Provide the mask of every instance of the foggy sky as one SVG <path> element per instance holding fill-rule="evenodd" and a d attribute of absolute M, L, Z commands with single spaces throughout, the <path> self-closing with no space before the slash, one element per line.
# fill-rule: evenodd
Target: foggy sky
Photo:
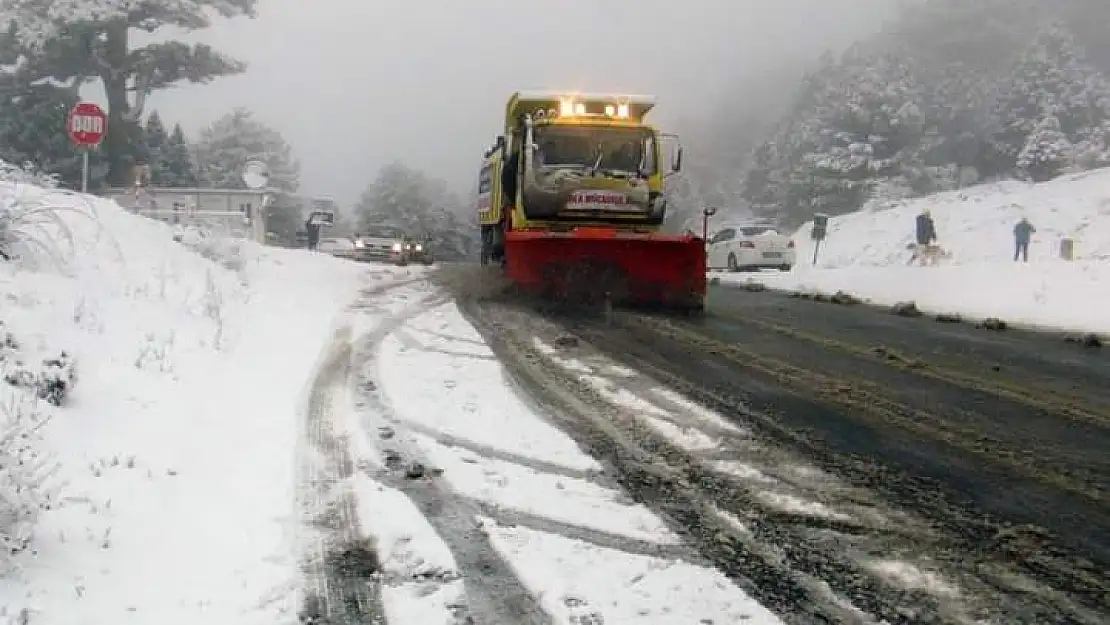
<path fill-rule="evenodd" d="M 517 89 L 553 89 L 654 94 L 661 100 L 653 115 L 660 125 L 718 110 L 722 97 L 742 91 L 741 76 L 817 56 L 826 46 L 839 46 L 876 29 L 895 3 L 887 0 L 260 0 L 258 20 L 235 19 L 185 38 L 211 44 L 251 65 L 244 75 L 157 93 L 150 101 L 168 123 L 180 122 L 190 134 L 236 106 L 245 106 L 284 135 L 302 161 L 302 193 L 332 196 L 345 205 L 353 202 L 381 165 L 395 158 L 443 178 L 461 192 L 470 192 L 482 151 L 498 133 L 505 100 Z"/>

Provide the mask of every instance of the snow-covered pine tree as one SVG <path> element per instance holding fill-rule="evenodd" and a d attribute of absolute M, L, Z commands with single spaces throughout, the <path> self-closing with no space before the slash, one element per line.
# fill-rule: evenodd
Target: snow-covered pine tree
<path fill-rule="evenodd" d="M 230 113 L 216 120 L 201 132 L 194 150 L 197 162 L 197 172 L 202 185 L 217 188 L 246 188 L 241 177 L 243 166 L 251 160 L 259 160 L 267 164 L 271 175 L 270 184 L 273 188 L 289 193 L 296 193 L 300 184 L 300 165 L 289 145 L 278 131 L 257 120 L 250 111 L 244 108 L 236 108 Z"/>
<path fill-rule="evenodd" d="M 1074 145 L 1074 166 L 1081 170 L 1088 170 L 1097 168 L 1110 167 L 1110 119 L 1101 124 L 1091 132 L 1087 138 Z"/>
<path fill-rule="evenodd" d="M 789 185 L 783 206 L 794 222 L 799 222 L 818 212 L 837 214 L 858 209 L 876 187 L 909 186 L 908 171 L 919 167 L 917 148 L 927 123 L 920 105 L 924 90 L 911 65 L 893 52 L 876 52 L 864 46 L 856 46 L 846 52 L 839 66 L 828 66 L 808 79 L 805 94 L 808 106 L 798 109 L 798 119 L 786 125 L 775 141 L 786 146 L 785 159 L 789 174 Z"/>
<path fill-rule="evenodd" d="M 146 99 L 151 92 L 171 87 L 181 82 L 206 83 L 218 77 L 243 72 L 245 65 L 218 52 L 208 45 L 167 39 L 159 34 L 151 44 L 135 45 L 130 36 L 135 32 L 156 33 L 167 27 L 189 31 L 206 28 L 212 25 L 214 17 L 255 16 L 255 0 L 19 0 L 0 4 L 0 32 L 9 31 L 15 36 L 14 45 L 53 79 L 69 84 L 75 94 L 88 79 L 100 80 L 108 99 L 109 129 L 102 148 L 111 167 L 110 178 L 114 184 L 125 184 L 129 176 L 130 164 L 142 157 L 135 152 L 143 142 L 139 124 Z M 128 97 L 129 92 L 137 93 L 133 103 Z"/>
<path fill-rule="evenodd" d="M 1015 163 L 1042 122 L 1048 117 L 1056 118 L 1061 133 L 1072 143 L 1084 142 L 1105 120 L 1110 119 L 1110 84 L 1096 69 L 1086 63 L 1071 34 L 1062 24 L 1055 22 L 1043 28 L 1017 61 L 997 106 L 1003 129 L 995 136 L 1001 151 L 1011 156 Z"/>
<path fill-rule="evenodd" d="M 1016 166 L 1036 182 L 1043 182 L 1053 179 L 1066 169 L 1073 161 L 1074 147 L 1061 128 L 1061 123 L 1056 117 L 1048 116 L 1040 121 L 1028 138 L 1017 158 Z"/>

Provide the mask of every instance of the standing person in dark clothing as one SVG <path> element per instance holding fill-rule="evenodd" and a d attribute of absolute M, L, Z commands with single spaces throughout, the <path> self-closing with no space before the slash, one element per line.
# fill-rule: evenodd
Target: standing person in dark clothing
<path fill-rule="evenodd" d="M 1023 262 L 1028 262 L 1028 251 L 1031 235 L 1036 232 L 1035 227 L 1030 223 L 1026 217 L 1023 217 L 1014 227 L 1015 246 L 1014 261 L 1017 262 L 1020 254 L 1022 258 Z"/>
<path fill-rule="evenodd" d="M 307 242 L 309 250 L 316 250 L 319 242 L 321 225 L 312 221 L 314 220 L 310 217 L 305 223 L 307 234 Z"/>
<path fill-rule="evenodd" d="M 934 245 L 937 239 L 935 227 L 930 211 L 926 209 L 917 216 L 915 226 L 915 237 L 916 243 L 910 245 L 912 254 L 907 264 L 912 265 L 916 263 L 924 265 L 931 262 L 935 265 L 937 253 Z"/>
<path fill-rule="evenodd" d="M 933 219 L 929 210 L 925 210 L 916 217 L 916 241 L 919 246 L 924 246 L 934 244 L 937 240 L 937 236 Z"/>

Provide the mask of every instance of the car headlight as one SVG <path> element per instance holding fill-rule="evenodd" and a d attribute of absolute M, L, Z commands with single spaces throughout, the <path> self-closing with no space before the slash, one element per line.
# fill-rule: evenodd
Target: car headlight
<path fill-rule="evenodd" d="M 365 247 L 365 243 L 361 240 L 356 240 L 354 244 L 355 249 L 356 248 L 363 248 Z"/>
<path fill-rule="evenodd" d="M 418 252 L 423 250 L 422 245 L 418 244 L 415 245 L 415 250 L 418 251 Z"/>
<path fill-rule="evenodd" d="M 403 248 L 401 243 L 394 243 L 392 246 L 392 250 L 397 252 L 402 251 Z"/>

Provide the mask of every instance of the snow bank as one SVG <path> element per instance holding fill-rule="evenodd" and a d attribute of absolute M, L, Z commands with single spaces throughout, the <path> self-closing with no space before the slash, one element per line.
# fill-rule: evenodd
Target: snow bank
<path fill-rule="evenodd" d="M 1013 181 L 979 186 L 891 204 L 872 204 L 861 211 L 830 219 L 828 239 L 821 246 L 818 266 L 822 268 L 904 265 L 908 259 L 907 245 L 914 241 L 914 218 L 924 209 L 930 209 L 936 225 L 940 245 L 953 253 L 952 264 L 961 265 L 1013 261 L 1013 226 L 1023 216 L 1028 217 L 1037 229 L 1030 246 L 1030 262 L 1059 259 L 1060 240 L 1066 237 L 1076 239 L 1076 259 L 1110 261 L 1110 168 L 1063 177 L 1040 185 Z M 801 266 L 812 258 L 813 244 L 809 237 L 812 222 L 804 225 L 795 236 Z"/>
<path fill-rule="evenodd" d="M 262 247 L 248 242 L 221 241 L 198 252 L 174 241 L 170 227 L 127 213 L 112 202 L 23 185 L 0 183 L 0 199 L 70 208 L 38 235 L 56 244 L 66 228 L 71 234 L 70 254 L 44 256 L 32 249 L 20 262 L 0 262 L 0 320 L 24 348 L 22 358 L 32 361 L 64 350 L 78 362 L 79 380 L 60 407 L 37 406 L 51 420 L 42 427 L 39 451 L 60 463 L 55 482 L 65 485 L 56 504 L 42 514 L 28 551 L 12 559 L 18 569 L 0 581 L 0 622 L 26 608 L 32 623 L 115 623 L 125 618 L 154 623 L 257 623 L 294 622 L 298 571 L 294 544 L 294 457 L 303 396 L 315 361 L 332 334 L 332 324 L 360 285 L 361 267 L 323 255 Z M 0 405 L 29 401 L 27 391 L 0 383 Z"/>
<path fill-rule="evenodd" d="M 1110 169 L 1101 169 L 1035 185 L 1019 182 L 990 184 L 887 205 L 872 205 L 858 212 L 830 219 L 828 239 L 821 245 L 817 267 L 810 264 L 814 248 L 809 236 L 812 223 L 805 224 L 794 236 L 799 248 L 799 263 L 791 274 L 723 274 L 723 282 L 743 282 L 754 279 L 772 288 L 832 293 L 840 289 L 879 304 L 913 301 L 925 312 L 959 313 L 970 318 L 998 317 L 1012 323 L 1085 332 L 1110 333 L 1110 322 L 1098 304 L 1110 297 Z M 953 255 L 939 267 L 906 267 L 913 238 L 915 216 L 929 208 L 935 221 L 940 245 Z M 1013 225 L 1024 215 L 1037 227 L 1030 248 L 1030 263 L 1013 263 Z M 1065 237 L 1074 240 L 1075 261 L 1060 260 L 1060 244 Z"/>

